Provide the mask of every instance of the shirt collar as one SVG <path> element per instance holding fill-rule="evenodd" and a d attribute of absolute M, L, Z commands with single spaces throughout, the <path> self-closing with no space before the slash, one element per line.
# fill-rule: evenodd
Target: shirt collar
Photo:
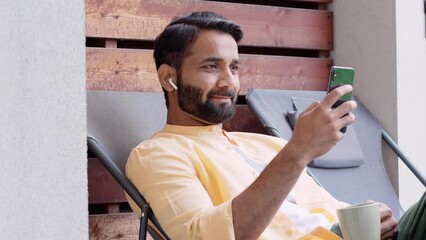
<path fill-rule="evenodd" d="M 186 126 L 176 125 L 166 124 L 163 129 L 164 132 L 172 133 L 177 134 L 187 135 L 208 134 L 214 134 L 214 135 L 218 134 L 222 135 L 223 130 L 222 129 L 222 124 L 211 125 L 205 126 Z"/>

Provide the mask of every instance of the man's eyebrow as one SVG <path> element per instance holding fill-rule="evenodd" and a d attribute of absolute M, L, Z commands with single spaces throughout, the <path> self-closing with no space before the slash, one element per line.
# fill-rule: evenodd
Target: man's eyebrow
<path fill-rule="evenodd" d="M 218 62 L 222 62 L 224 60 L 223 58 L 215 57 L 208 57 L 204 59 L 201 63 L 214 62 L 214 63 Z"/>
<path fill-rule="evenodd" d="M 223 58 L 215 57 L 207 57 L 209 58 L 205 58 L 201 63 L 213 62 L 215 63 L 219 62 L 223 62 L 224 60 Z M 241 62 L 241 60 L 239 59 L 235 59 L 231 62 L 234 64 L 240 64 Z"/>
<path fill-rule="evenodd" d="M 235 64 L 241 64 L 241 60 L 239 59 L 234 59 L 232 62 Z"/>

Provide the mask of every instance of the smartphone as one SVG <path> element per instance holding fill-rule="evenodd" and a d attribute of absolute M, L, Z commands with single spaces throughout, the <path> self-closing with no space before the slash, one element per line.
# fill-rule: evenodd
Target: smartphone
<path fill-rule="evenodd" d="M 328 92 L 329 92 L 338 87 L 344 85 L 349 85 L 353 86 L 354 78 L 354 69 L 350 67 L 333 66 L 330 71 L 329 81 L 328 86 Z M 351 92 L 342 96 L 336 103 L 333 107 L 337 107 L 338 106 L 344 102 L 352 99 L 352 92 Z"/>
<path fill-rule="evenodd" d="M 349 67 L 333 66 L 330 71 L 329 81 L 328 86 L 328 92 L 329 92 L 338 87 L 344 85 L 349 85 L 353 86 L 354 76 L 354 68 Z M 351 92 L 344 95 L 338 100 L 336 102 L 332 107 L 335 108 L 339 106 L 346 101 L 351 100 L 352 98 L 352 92 Z M 346 132 L 346 127 L 339 130 L 343 133 Z"/>

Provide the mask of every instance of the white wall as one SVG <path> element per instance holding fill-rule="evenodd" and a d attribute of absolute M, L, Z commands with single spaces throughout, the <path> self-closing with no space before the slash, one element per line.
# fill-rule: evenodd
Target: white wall
<path fill-rule="evenodd" d="M 424 174 L 426 174 L 426 93 L 426 57 L 425 18 L 422 0 L 410 1 L 403 0 L 379 1 L 361 0 L 357 1 L 334 1 L 332 8 L 334 15 L 335 50 L 332 55 L 336 65 L 354 66 L 356 70 L 355 88 L 354 92 L 383 125 L 393 138 L 398 140 L 399 145 Z M 401 163 L 399 165 L 388 149 L 384 149 L 385 164 L 390 175 L 392 183 L 399 193 L 402 205 L 406 209 L 419 198 L 425 189 Z"/>
<path fill-rule="evenodd" d="M 422 0 L 411 1 L 401 0 L 396 0 L 397 57 L 398 101 L 398 142 L 408 157 L 414 162 L 424 175 L 426 174 L 426 66 L 426 48 L 425 15 Z M 405 208 L 417 201 L 426 188 L 417 181 L 403 164 L 400 164 L 399 178 L 400 186 L 400 197 Z"/>
<path fill-rule="evenodd" d="M 332 54 L 335 65 L 348 66 L 353 66 L 355 70 L 354 95 L 360 98 L 361 101 L 366 107 L 380 122 L 393 138 L 397 139 L 397 86 L 396 63 L 395 3 L 392 1 L 380 1 L 359 0 L 355 1 L 334 1 L 332 8 L 334 16 L 334 50 Z M 397 158 L 389 153 L 389 149 L 384 149 L 385 165 L 390 176 L 392 184 L 397 188 L 398 182 Z"/>
<path fill-rule="evenodd" d="M 0 239 L 88 239 L 86 142 L 85 71 L 84 0 L 74 1 L 57 0 L 25 1 L 0 0 L 0 158 Z"/>

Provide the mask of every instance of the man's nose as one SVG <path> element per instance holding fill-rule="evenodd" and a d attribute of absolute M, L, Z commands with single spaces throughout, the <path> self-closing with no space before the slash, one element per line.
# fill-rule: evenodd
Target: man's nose
<path fill-rule="evenodd" d="M 238 87 L 239 85 L 239 78 L 238 74 L 234 74 L 229 68 L 225 70 L 224 70 L 220 76 L 220 78 L 218 81 L 218 87 L 222 88 L 223 87 L 231 88 Z"/>

